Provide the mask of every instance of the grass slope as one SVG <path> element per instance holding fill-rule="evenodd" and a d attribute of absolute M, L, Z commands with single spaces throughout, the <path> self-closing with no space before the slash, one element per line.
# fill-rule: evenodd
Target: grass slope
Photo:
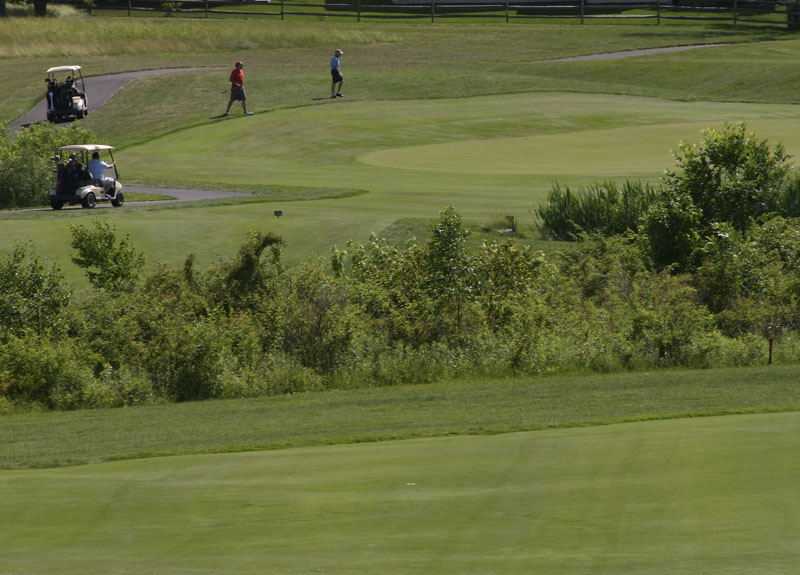
<path fill-rule="evenodd" d="M 678 573 L 795 573 L 800 504 L 796 483 L 800 462 L 788 455 L 796 451 L 800 415 L 792 413 L 665 421 L 477 437 L 435 438 L 367 445 L 330 446 L 269 452 L 168 458 L 51 470 L 4 471 L 0 476 L 3 523 L 0 533 L 4 573 L 24 575 L 49 572 L 94 574 L 155 573 L 167 574 L 278 573 L 461 575 L 465 573 L 663 575 Z"/>
<path fill-rule="evenodd" d="M 769 368 L 732 369 L 621 374 L 610 376 L 568 377 L 481 381 L 456 381 L 425 385 L 329 393 L 302 394 L 253 400 L 218 401 L 126 409 L 13 415 L 0 419 L 0 468 L 63 466 L 142 457 L 268 449 L 463 434 L 490 434 L 572 426 L 596 425 L 645 419 L 800 410 L 800 392 L 796 385 L 799 368 L 773 366 Z"/>

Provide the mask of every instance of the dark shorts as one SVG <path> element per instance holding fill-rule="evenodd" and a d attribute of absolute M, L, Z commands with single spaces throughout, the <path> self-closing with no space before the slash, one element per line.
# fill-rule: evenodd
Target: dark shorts
<path fill-rule="evenodd" d="M 231 95 L 230 97 L 231 101 L 242 101 L 246 100 L 245 90 L 243 86 L 231 86 Z"/>
<path fill-rule="evenodd" d="M 333 83 L 337 83 L 343 81 L 343 77 L 337 69 L 331 69 L 331 74 Z"/>

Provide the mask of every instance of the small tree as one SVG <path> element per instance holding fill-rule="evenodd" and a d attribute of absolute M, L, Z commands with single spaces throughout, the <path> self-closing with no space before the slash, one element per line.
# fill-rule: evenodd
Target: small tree
<path fill-rule="evenodd" d="M 433 226 L 431 239 L 426 244 L 422 262 L 423 288 L 436 304 L 436 310 L 441 318 L 452 314 L 455 318 L 457 331 L 461 329 L 465 302 L 472 296 L 471 283 L 472 268 L 466 250 L 466 240 L 470 232 L 462 226 L 461 216 L 451 207 L 440 213 L 440 220 Z"/>
<path fill-rule="evenodd" d="M 766 140 L 759 140 L 751 133 L 746 132 L 746 125 L 740 122 L 735 127 L 725 123 L 722 130 L 706 129 L 701 132 L 702 137 L 699 143 L 692 145 L 680 142 L 680 153 L 675 155 L 679 171 L 667 171 L 666 176 L 667 183 L 678 193 L 688 195 L 701 213 L 701 222 L 706 229 L 711 222 L 730 222 L 737 230 L 746 230 L 751 220 L 767 213 L 779 211 L 781 200 L 781 192 L 791 167 L 788 155 L 780 143 L 771 150 Z"/>
<path fill-rule="evenodd" d="M 9 333 L 20 333 L 25 330 L 31 330 L 37 334 L 41 334 L 55 326 L 56 319 L 69 302 L 71 293 L 63 284 L 63 274 L 54 264 L 48 271 L 32 248 L 18 243 L 11 251 L 0 254 L 0 336 L 3 340 Z"/>
<path fill-rule="evenodd" d="M 97 219 L 94 229 L 90 229 L 82 224 L 72 226 L 72 247 L 78 251 L 78 255 L 71 258 L 74 263 L 85 270 L 88 278 L 92 285 L 101 289 L 128 291 L 134 287 L 145 262 L 145 256 L 129 244 L 128 234 L 118 242 L 113 228 L 107 223 Z"/>

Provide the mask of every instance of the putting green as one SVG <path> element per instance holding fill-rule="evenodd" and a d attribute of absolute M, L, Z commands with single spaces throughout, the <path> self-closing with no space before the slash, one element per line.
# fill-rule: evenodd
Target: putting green
<path fill-rule="evenodd" d="M 543 175 L 574 173 L 604 175 L 647 172 L 673 164 L 671 150 L 677 150 L 679 141 L 693 142 L 697 140 L 702 129 L 711 127 L 707 121 L 690 123 L 664 124 L 607 129 L 581 130 L 557 134 L 544 134 L 519 137 L 472 140 L 380 150 L 358 156 L 358 160 L 366 164 L 396 169 L 479 174 Z M 775 120 L 756 120 L 747 125 L 760 138 L 783 143 L 794 156 L 800 154 L 800 118 Z"/>
<path fill-rule="evenodd" d="M 379 192 L 390 192 L 395 209 L 398 195 L 429 194 L 442 190 L 448 198 L 457 189 L 475 195 L 475 204 L 482 204 L 490 194 L 521 194 L 529 208 L 531 187 L 548 190 L 554 180 L 580 182 L 598 178 L 654 178 L 675 165 L 670 151 L 677 148 L 680 140 L 696 142 L 704 128 L 720 128 L 724 122 L 746 121 L 749 130 L 772 144 L 783 142 L 791 154 L 800 155 L 800 106 L 729 103 L 681 102 L 652 98 L 597 94 L 529 93 L 447 100 L 351 101 L 279 110 L 247 118 L 237 117 L 187 129 L 123 150 L 120 155 L 128 172 L 156 183 L 174 184 L 204 182 L 206 186 L 262 183 L 317 187 L 327 185 L 370 190 L 376 203 L 384 201 Z M 439 199 L 437 210 L 448 203 L 446 198 Z"/>

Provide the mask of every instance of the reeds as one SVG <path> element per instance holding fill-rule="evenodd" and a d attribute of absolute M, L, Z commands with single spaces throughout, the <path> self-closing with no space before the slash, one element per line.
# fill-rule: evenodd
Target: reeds
<path fill-rule="evenodd" d="M 656 201 L 660 194 L 660 189 L 638 181 L 626 181 L 620 189 L 616 183 L 611 181 L 593 184 L 576 192 L 572 192 L 568 187 L 563 188 L 558 184 L 554 185 L 545 204 L 534 210 L 540 221 L 539 230 L 555 240 L 572 241 L 582 232 L 597 232 L 607 235 L 617 234 L 636 229 L 640 219 L 650 205 Z"/>

